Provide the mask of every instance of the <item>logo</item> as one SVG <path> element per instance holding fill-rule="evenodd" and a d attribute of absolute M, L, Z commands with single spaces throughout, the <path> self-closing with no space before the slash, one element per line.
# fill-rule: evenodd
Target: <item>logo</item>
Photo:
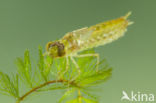
<path fill-rule="evenodd" d="M 138 92 L 131 91 L 129 96 L 125 91 L 122 91 L 122 95 L 123 95 L 121 99 L 121 101 L 124 101 L 125 100 L 133 102 L 134 101 L 135 102 L 139 101 L 137 102 L 151 102 L 155 101 L 154 98 L 155 97 L 154 94 L 150 93 L 149 94 Z"/>

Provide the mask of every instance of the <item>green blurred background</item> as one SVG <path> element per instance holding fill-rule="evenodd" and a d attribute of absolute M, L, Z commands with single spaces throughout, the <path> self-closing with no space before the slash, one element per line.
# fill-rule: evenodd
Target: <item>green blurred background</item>
<path fill-rule="evenodd" d="M 121 98 L 123 89 L 129 93 L 132 91 L 144 93 L 152 93 L 156 95 L 156 40 L 156 20 L 156 0 L 0 0 L 0 70 L 7 73 L 16 72 L 16 67 L 14 63 L 16 57 L 21 57 L 26 49 L 27 47 L 31 52 L 31 54 L 35 61 L 37 57 L 37 52 L 39 44 L 44 47 L 47 42 L 53 40 L 59 39 L 67 32 L 87 26 L 93 25 L 97 23 L 113 19 L 125 15 L 128 11 L 132 11 L 132 14 L 129 19 L 135 23 L 129 27 L 128 26 L 128 31 L 124 37 L 110 44 L 100 47 L 96 48 L 96 50 L 100 55 L 101 58 L 106 58 L 109 64 L 114 68 L 112 78 L 100 87 L 103 89 L 97 92 L 100 98 L 100 103 L 122 103 Z M 55 103 L 60 97 L 60 92 L 56 91 L 55 92 L 43 94 L 33 97 L 28 98 L 25 103 Z M 0 95 L 0 103 L 14 103 L 14 99 L 6 96 Z"/>

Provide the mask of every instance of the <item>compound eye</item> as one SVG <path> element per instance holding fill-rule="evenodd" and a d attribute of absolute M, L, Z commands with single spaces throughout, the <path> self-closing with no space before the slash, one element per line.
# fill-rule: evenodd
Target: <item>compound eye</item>
<path fill-rule="evenodd" d="M 53 47 L 54 46 L 52 42 L 49 42 L 46 47 L 46 50 L 49 51 L 49 49 Z"/>
<path fill-rule="evenodd" d="M 55 45 L 51 44 L 49 45 L 49 49 L 53 47 Z"/>

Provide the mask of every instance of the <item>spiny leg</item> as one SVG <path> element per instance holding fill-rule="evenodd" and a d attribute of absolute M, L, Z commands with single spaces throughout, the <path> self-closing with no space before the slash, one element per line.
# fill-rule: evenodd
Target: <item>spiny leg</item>
<path fill-rule="evenodd" d="M 71 80 L 74 80 L 80 75 L 81 71 L 78 65 L 72 56 L 70 56 L 70 58 L 75 66 L 76 66 L 77 72 L 78 70 L 78 75 L 77 75 Z"/>
<path fill-rule="evenodd" d="M 69 68 L 69 59 L 67 55 L 66 57 L 66 65 L 65 70 L 62 75 L 64 76 L 65 73 L 68 72 Z M 67 86 L 68 84 L 68 92 L 69 90 L 70 83 L 68 82 Z"/>
<path fill-rule="evenodd" d="M 98 60 L 100 60 L 99 55 L 98 53 L 93 53 L 95 54 L 87 54 L 75 55 L 75 57 L 87 57 L 92 56 L 97 58 L 96 68 L 96 72 L 98 72 L 98 66 L 100 61 Z"/>
<path fill-rule="evenodd" d="M 79 75 L 81 72 L 81 71 L 78 65 L 74 59 L 73 57 L 70 57 L 72 61 L 76 67 L 78 71 Z"/>
<path fill-rule="evenodd" d="M 63 71 L 63 75 L 68 71 L 69 67 L 69 59 L 67 55 L 66 58 L 66 67 L 64 73 Z"/>

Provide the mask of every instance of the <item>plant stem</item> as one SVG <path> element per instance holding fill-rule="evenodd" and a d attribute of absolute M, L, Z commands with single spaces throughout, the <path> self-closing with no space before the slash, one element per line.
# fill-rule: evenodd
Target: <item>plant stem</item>
<path fill-rule="evenodd" d="M 51 80 L 53 81 L 49 81 L 38 86 L 32 89 L 19 98 L 17 102 L 15 103 L 20 103 L 22 101 L 29 95 L 41 88 L 50 84 L 55 83 L 64 83 L 65 82 L 71 84 L 75 84 L 72 82 L 67 81 L 69 80 Z"/>
<path fill-rule="evenodd" d="M 82 99 L 81 92 L 82 91 L 78 90 L 78 102 L 81 103 L 82 103 Z"/>

